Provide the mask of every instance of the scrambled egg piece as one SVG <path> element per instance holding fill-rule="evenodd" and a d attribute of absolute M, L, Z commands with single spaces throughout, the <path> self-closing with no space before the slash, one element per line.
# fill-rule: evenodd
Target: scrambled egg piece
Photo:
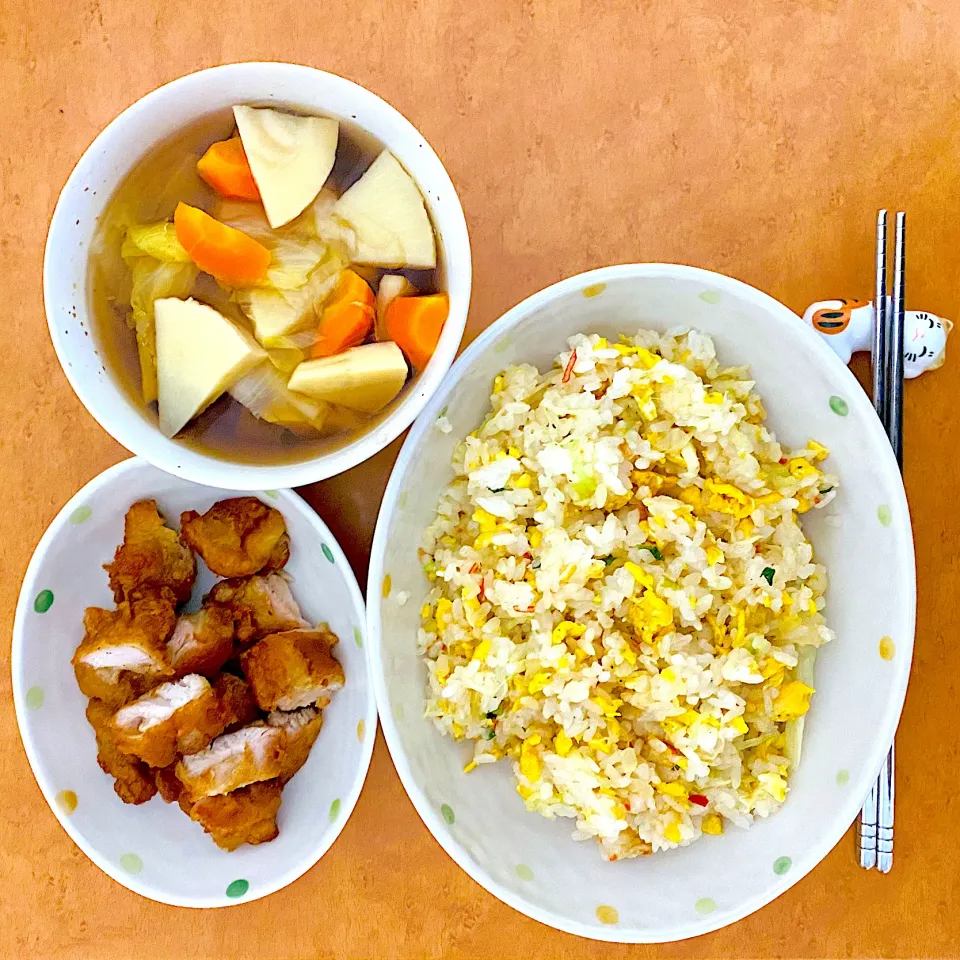
<path fill-rule="evenodd" d="M 796 458 L 789 461 L 787 465 L 790 473 L 794 478 L 801 481 L 813 476 L 819 476 L 820 472 L 805 459 L 801 458 Z"/>
<path fill-rule="evenodd" d="M 707 506 L 711 510 L 733 516 L 740 520 L 749 516 L 755 508 L 755 500 L 731 484 L 720 482 L 711 478 L 705 481 L 705 489 L 710 495 Z"/>
<path fill-rule="evenodd" d="M 675 819 L 665 828 L 664 835 L 665 838 L 672 843 L 680 843 L 682 839 L 678 823 Z"/>
<path fill-rule="evenodd" d="M 643 570 L 640 566 L 635 563 L 629 561 L 624 564 L 624 567 L 631 575 L 638 584 L 645 588 L 652 588 L 654 585 L 654 579 L 652 575 Z"/>
<path fill-rule="evenodd" d="M 802 717 L 809 709 L 811 696 L 816 690 L 799 681 L 792 681 L 782 688 L 779 695 L 773 704 L 772 719 L 776 722 L 784 722 Z"/>
<path fill-rule="evenodd" d="M 540 779 L 541 771 L 541 763 L 533 749 L 541 743 L 542 737 L 538 734 L 533 734 L 524 740 L 520 750 L 519 766 L 521 774 L 531 783 L 535 783 Z"/>
<path fill-rule="evenodd" d="M 762 773 L 757 778 L 760 784 L 773 798 L 779 802 L 784 802 L 787 790 L 787 784 L 785 779 L 780 773 Z"/>
<path fill-rule="evenodd" d="M 630 608 L 630 620 L 636 632 L 645 642 L 649 642 L 658 631 L 669 626 L 673 623 L 673 610 L 670 604 L 648 589 L 644 591 L 640 599 L 633 602 Z"/>
<path fill-rule="evenodd" d="M 720 816 L 716 814 L 709 814 L 704 816 L 701 822 L 701 829 L 703 833 L 711 835 L 721 835 L 723 832 L 723 822 Z"/>
<path fill-rule="evenodd" d="M 562 621 L 553 629 L 551 638 L 553 644 L 558 644 L 562 642 L 569 636 L 576 638 L 582 637 L 587 630 L 583 625 L 569 621 Z"/>

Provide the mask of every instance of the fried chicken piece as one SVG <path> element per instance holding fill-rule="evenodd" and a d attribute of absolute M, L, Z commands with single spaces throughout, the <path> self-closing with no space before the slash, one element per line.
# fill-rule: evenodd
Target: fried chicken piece
<path fill-rule="evenodd" d="M 251 723 L 259 718 L 260 712 L 249 686 L 244 679 L 229 673 L 219 673 L 214 681 L 213 688 L 219 702 L 224 731 L 228 732 Z"/>
<path fill-rule="evenodd" d="M 184 541 L 201 555 L 209 568 L 218 576 L 229 577 L 249 576 L 259 572 L 281 569 L 289 558 L 289 541 L 283 516 L 278 510 L 263 503 L 255 497 L 240 497 L 217 502 L 202 516 L 193 510 L 181 514 L 181 530 Z"/>
<path fill-rule="evenodd" d="M 177 533 L 165 524 L 154 500 L 143 500 L 131 505 L 125 517 L 123 542 L 116 552 L 112 563 L 105 566 L 117 604 L 126 599 L 171 591 L 177 603 L 189 599 L 196 576 L 196 559 Z"/>
<path fill-rule="evenodd" d="M 218 846 L 227 851 L 232 851 L 243 844 L 260 844 L 275 839 L 279 833 L 276 821 L 281 802 L 281 784 L 276 779 L 264 782 L 258 782 L 225 795 L 205 797 L 190 805 L 187 815 L 202 826 Z"/>
<path fill-rule="evenodd" d="M 95 733 L 97 748 L 97 762 L 103 772 L 114 778 L 114 791 L 124 803 L 141 804 L 151 799 L 157 791 L 150 769 L 142 762 L 119 751 L 111 725 L 113 710 L 101 701 L 91 698 L 86 709 L 86 716 Z"/>
<path fill-rule="evenodd" d="M 282 710 L 290 711 L 313 704 L 323 707 L 329 703 L 330 695 L 342 687 L 345 679 L 342 666 L 331 652 L 338 638 L 322 625 L 315 630 L 293 630 L 269 635 L 241 655 L 241 664 L 259 707 L 266 711 Z"/>
<path fill-rule="evenodd" d="M 176 775 L 184 786 L 186 800 L 194 802 L 204 797 L 227 794 L 253 783 L 276 778 L 280 774 L 282 754 L 285 746 L 286 735 L 284 729 L 257 723 L 219 737 L 205 749 L 195 754 L 183 757 L 176 767 Z"/>
<path fill-rule="evenodd" d="M 148 691 L 162 680 L 158 677 L 151 677 L 126 671 L 97 670 L 84 664 L 74 662 L 74 670 L 78 685 L 82 693 L 89 698 L 99 700 L 115 711 Z"/>
<path fill-rule="evenodd" d="M 218 605 L 228 608 L 233 618 L 236 641 L 241 645 L 246 645 L 271 633 L 302 628 L 310 625 L 302 616 L 299 607 L 291 592 L 288 579 L 283 574 L 271 573 L 267 575 L 224 580 L 216 584 L 205 599 L 205 605 Z"/>
<path fill-rule="evenodd" d="M 115 709 L 147 691 L 173 673 L 165 658 L 166 642 L 174 627 L 176 616 L 171 600 L 159 596 L 121 603 L 112 611 L 94 607 L 87 608 L 84 615 L 85 634 L 72 659 L 78 684 L 82 692 L 89 697 L 102 700 Z"/>
<path fill-rule="evenodd" d="M 234 653 L 234 620 L 229 608 L 211 603 L 192 614 L 182 615 L 178 620 L 166 647 L 167 658 L 176 679 L 194 673 L 210 677 L 214 676 Z"/>
<path fill-rule="evenodd" d="M 267 719 L 267 725 L 284 729 L 286 733 L 286 745 L 281 761 L 280 782 L 285 785 L 304 765 L 319 734 L 323 723 L 322 712 L 312 707 L 305 707 L 291 712 L 277 711 L 270 713 Z"/>
<path fill-rule="evenodd" d="M 169 803 L 178 802 L 184 787 L 176 776 L 175 769 L 176 764 L 172 764 L 166 767 L 151 770 L 154 777 L 157 790 L 164 802 Z"/>
<path fill-rule="evenodd" d="M 178 754 L 193 754 L 207 747 L 224 729 L 220 702 L 207 679 L 197 674 L 192 674 L 174 682 L 164 683 L 121 709 L 113 716 L 112 725 L 118 749 L 138 758 L 152 767 L 166 767 L 173 764 Z"/>

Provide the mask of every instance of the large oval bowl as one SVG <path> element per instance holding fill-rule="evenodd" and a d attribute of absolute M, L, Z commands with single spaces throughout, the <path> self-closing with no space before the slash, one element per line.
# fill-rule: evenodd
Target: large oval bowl
<path fill-rule="evenodd" d="M 488 891 L 527 915 L 562 930 L 597 939 L 626 942 L 664 942 L 699 935 L 736 921 L 765 905 L 810 871 L 845 834 L 884 758 L 898 722 L 909 675 L 915 616 L 915 573 L 911 529 L 901 476 L 878 418 L 854 377 L 813 331 L 785 306 L 740 281 L 691 267 L 645 264 L 610 267 L 570 278 L 532 296 L 502 317 L 465 351 L 415 425 L 400 454 L 384 498 L 373 545 L 368 592 L 368 630 L 374 682 L 383 730 L 401 779 L 421 817 L 450 856 Z M 729 827 L 723 836 L 708 836 L 685 848 L 613 864 L 604 862 L 592 844 L 573 842 L 571 820 L 549 821 L 525 810 L 505 762 L 462 774 L 467 748 L 441 735 L 423 715 L 426 672 L 418 657 L 416 640 L 421 605 L 428 586 L 415 553 L 452 471 L 448 465 L 456 441 L 478 427 L 488 407 L 492 380 L 505 366 L 525 361 L 547 369 L 572 333 L 598 333 L 612 338 L 645 327 L 663 331 L 681 325 L 711 334 L 724 365 L 749 364 L 778 438 L 798 447 L 814 436 L 831 449 L 831 471 L 840 475 L 841 493 L 828 509 L 807 513 L 803 525 L 830 577 L 826 617 L 837 635 L 817 659 L 816 696 L 807 719 L 802 760 L 782 811 L 746 830 Z M 441 415 L 453 426 L 449 433 L 436 427 Z"/>

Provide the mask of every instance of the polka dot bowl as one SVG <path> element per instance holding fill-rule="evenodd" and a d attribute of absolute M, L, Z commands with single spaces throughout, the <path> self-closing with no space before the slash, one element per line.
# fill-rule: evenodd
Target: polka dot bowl
<path fill-rule="evenodd" d="M 706 933 L 735 921 L 766 905 L 817 865 L 851 825 L 888 748 L 900 714 L 909 674 L 915 614 L 915 580 L 912 537 L 904 490 L 888 443 L 864 391 L 828 347 L 785 306 L 737 280 L 689 267 L 649 264 L 609 267 L 560 282 L 514 307 L 466 350 L 409 435 L 385 493 L 373 545 L 368 588 L 368 635 L 381 723 L 398 772 L 421 817 L 449 855 L 487 890 L 526 915 L 565 931 L 596 939 L 623 942 L 666 942 Z M 832 450 L 831 470 L 840 475 L 841 493 L 828 508 L 805 515 L 804 527 L 831 575 L 826 614 L 838 637 L 817 658 L 815 699 L 806 723 L 803 757 L 782 811 L 746 831 L 729 826 L 723 836 L 706 836 L 686 848 L 613 864 L 603 862 L 592 844 L 572 841 L 572 820 L 549 821 L 525 811 L 506 762 L 461 773 L 471 748 L 441 736 L 422 715 L 426 673 L 417 656 L 416 632 L 427 582 L 415 557 L 423 530 L 433 518 L 438 495 L 453 475 L 447 466 L 457 440 L 478 427 L 487 408 L 493 378 L 506 366 L 524 361 L 546 368 L 575 332 L 598 333 L 613 339 L 640 326 L 660 329 L 689 325 L 713 335 L 723 363 L 750 365 L 774 429 L 786 443 L 800 445 L 813 436 Z"/>
<path fill-rule="evenodd" d="M 124 805 L 113 792 L 111 780 L 97 768 L 94 734 L 83 716 L 86 702 L 76 685 L 69 659 L 82 636 L 83 609 L 89 605 L 113 606 L 102 564 L 109 561 L 122 538 L 124 512 L 134 500 L 153 497 L 173 525 L 184 509 L 206 510 L 216 501 L 238 493 L 199 485 L 168 475 L 136 458 L 109 469 L 86 485 L 60 512 L 42 537 L 28 568 L 17 605 L 12 654 L 13 693 L 22 740 L 42 793 L 66 832 L 95 864 L 124 886 L 146 897 L 177 906 L 216 907 L 251 901 L 283 888 L 312 867 L 332 844 L 349 818 L 366 776 L 376 731 L 375 703 L 363 646 L 364 604 L 350 566 L 329 530 L 308 504 L 291 491 L 260 491 L 255 494 L 284 513 L 293 548 L 288 566 L 294 594 L 311 622 L 327 621 L 341 640 L 336 650 L 348 680 L 324 712 L 325 724 L 307 763 L 284 790 L 279 819 L 280 836 L 272 842 L 225 853 L 174 805 L 166 805 L 158 796 L 141 806 Z M 208 591 L 215 578 L 202 564 L 194 599 Z"/>

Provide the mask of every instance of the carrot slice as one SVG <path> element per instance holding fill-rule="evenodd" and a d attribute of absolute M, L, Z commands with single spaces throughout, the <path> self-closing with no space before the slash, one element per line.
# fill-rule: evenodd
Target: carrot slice
<path fill-rule="evenodd" d="M 200 209 L 180 202 L 175 210 L 174 221 L 177 239 L 200 270 L 209 273 L 227 286 L 236 287 L 250 286 L 264 277 L 270 264 L 271 256 L 270 251 L 245 233 L 221 223 Z"/>
<path fill-rule="evenodd" d="M 400 296 L 391 301 L 385 312 L 385 326 L 389 337 L 399 346 L 415 369 L 421 370 L 427 365 L 435 350 L 449 311 L 449 297 L 446 293 L 412 297 Z"/>
<path fill-rule="evenodd" d="M 324 309 L 319 323 L 316 340 L 311 351 L 311 358 L 327 357 L 361 344 L 371 332 L 376 318 L 374 293 L 368 283 L 353 270 L 348 269 L 343 271 L 330 301 Z"/>
<path fill-rule="evenodd" d="M 224 197 L 252 200 L 260 200 L 260 195 L 239 136 L 212 144 L 196 165 L 198 175 L 219 194 Z"/>

